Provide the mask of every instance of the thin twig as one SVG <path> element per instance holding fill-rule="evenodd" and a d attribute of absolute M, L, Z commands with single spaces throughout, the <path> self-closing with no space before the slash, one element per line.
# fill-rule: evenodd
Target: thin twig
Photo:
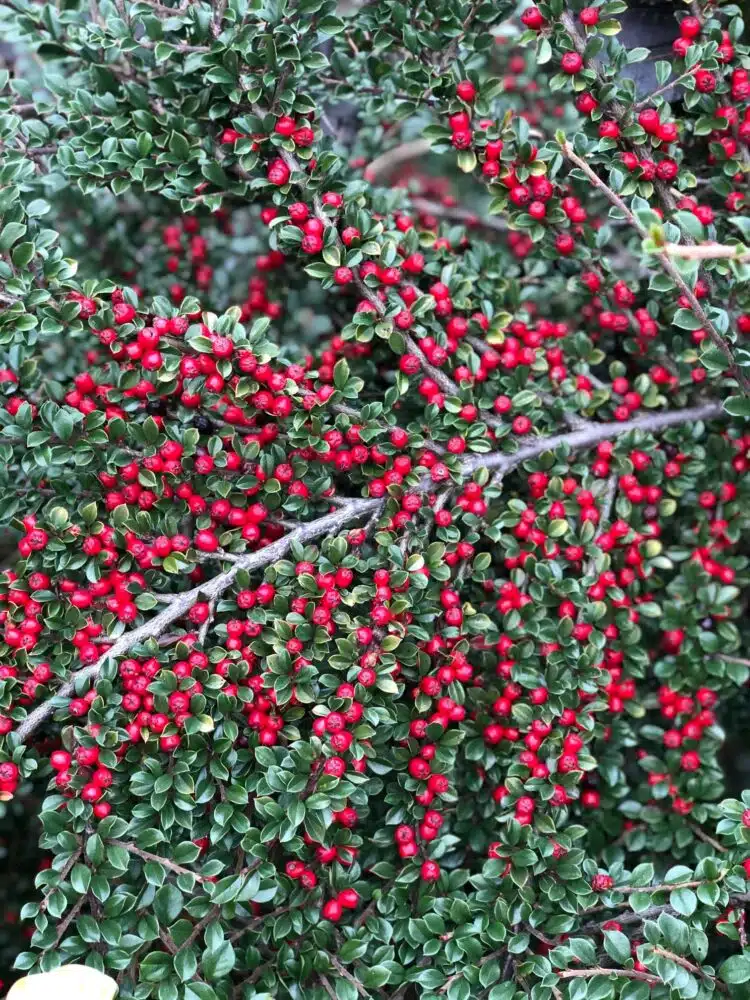
<path fill-rule="evenodd" d="M 61 922 L 58 926 L 57 930 L 55 944 L 44 950 L 47 951 L 58 947 L 71 923 L 76 919 L 88 897 L 85 894 L 79 897 L 79 898 L 65 918 Z"/>
<path fill-rule="evenodd" d="M 687 409 L 658 413 L 636 418 L 630 421 L 592 424 L 583 429 L 539 438 L 512 454 L 497 452 L 466 457 L 461 466 L 462 477 L 466 478 L 479 468 L 496 469 L 505 474 L 524 462 L 565 444 L 572 449 L 586 448 L 629 432 L 638 430 L 653 433 L 673 426 L 716 418 L 723 413 L 722 403 L 709 403 Z"/>
<path fill-rule="evenodd" d="M 207 882 L 209 879 L 168 859 L 144 850 L 133 844 L 120 840 L 109 840 L 108 843 L 124 849 L 130 853 L 137 856 L 146 861 L 160 864 L 164 867 L 176 874 L 189 876 L 200 882 Z"/>
<path fill-rule="evenodd" d="M 40 913 L 44 913 L 47 908 L 50 899 L 54 892 L 57 891 L 61 883 L 66 879 L 73 867 L 81 857 L 81 848 L 74 852 L 59 873 L 59 880 L 57 884 L 49 889 L 45 894 L 40 904 Z"/>
<path fill-rule="evenodd" d="M 359 995 L 370 999 L 371 995 L 359 980 L 349 972 L 335 956 L 331 953 L 330 959 L 333 966 L 339 975 L 350 983 L 356 990 Z"/>
<path fill-rule="evenodd" d="M 720 853 L 725 853 L 727 849 L 720 843 L 706 832 L 702 830 L 700 826 L 692 821 L 688 821 L 688 825 L 694 833 L 696 837 L 709 845 L 715 850 Z"/>
<path fill-rule="evenodd" d="M 331 999 L 332 1000 L 337 1000 L 336 994 L 332 987 L 330 982 L 323 973 L 319 974 L 319 979 Z"/>
<path fill-rule="evenodd" d="M 664 270 L 687 300 L 692 311 L 714 344 L 727 360 L 727 369 L 739 384 L 745 394 L 750 395 L 750 380 L 739 370 L 729 345 L 716 328 L 708 316 L 695 295 L 675 266 L 667 253 L 662 250 L 657 255 Z M 644 240 L 649 237 L 648 230 L 641 223 L 619 195 L 610 188 L 583 159 L 574 152 L 569 142 L 565 141 L 560 145 L 563 155 L 582 171 L 595 187 L 602 191 L 610 202 L 624 214 L 628 222 Z"/>
<path fill-rule="evenodd" d="M 208 609 L 208 613 L 206 619 L 202 624 L 199 631 L 198 636 L 199 643 L 204 647 L 209 629 L 214 619 L 216 606 L 216 598 L 214 598 L 209 602 Z"/>
<path fill-rule="evenodd" d="M 653 946 L 653 953 L 674 962 L 694 975 L 709 982 L 722 993 L 729 993 L 728 989 L 726 985 L 686 959 L 658 946 Z"/>
<path fill-rule="evenodd" d="M 691 68 L 644 97 L 633 106 L 634 111 L 651 104 L 655 99 L 695 75 L 697 67 L 693 66 Z"/>

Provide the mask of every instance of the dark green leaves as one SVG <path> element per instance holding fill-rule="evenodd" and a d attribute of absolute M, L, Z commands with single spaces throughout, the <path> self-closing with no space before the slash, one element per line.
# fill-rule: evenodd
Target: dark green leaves
<path fill-rule="evenodd" d="M 235 952 L 230 942 L 225 940 L 204 951 L 201 958 L 200 967 L 205 978 L 210 981 L 220 981 L 228 977 L 235 964 Z"/>

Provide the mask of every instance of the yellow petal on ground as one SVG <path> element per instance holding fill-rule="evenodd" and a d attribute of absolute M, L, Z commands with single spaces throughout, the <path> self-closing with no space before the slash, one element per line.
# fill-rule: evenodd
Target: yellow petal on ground
<path fill-rule="evenodd" d="M 28 976 L 15 983 L 8 994 L 6 1000 L 115 1000 L 118 990 L 116 982 L 108 976 L 88 966 L 72 964 L 61 966 L 50 972 Z"/>

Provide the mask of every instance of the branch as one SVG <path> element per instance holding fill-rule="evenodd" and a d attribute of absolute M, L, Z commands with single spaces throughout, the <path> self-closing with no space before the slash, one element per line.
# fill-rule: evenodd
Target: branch
<path fill-rule="evenodd" d="M 639 971 L 634 969 L 620 969 L 600 967 L 595 967 L 588 969 L 575 969 L 561 970 L 557 972 L 558 977 L 562 979 L 575 978 L 581 977 L 586 978 L 600 975 L 621 977 L 638 980 L 654 985 L 662 983 L 662 981 L 659 977 L 653 974 Z"/>
<path fill-rule="evenodd" d="M 324 974 L 320 973 L 318 977 L 320 982 L 322 983 L 329 997 L 333 1000 L 337 1000 L 337 996 L 332 987 L 330 982 Z"/>
<path fill-rule="evenodd" d="M 449 206 L 426 198 L 415 196 L 411 200 L 415 209 L 426 215 L 432 215 L 465 225 L 470 228 L 482 228 L 497 232 L 508 232 L 508 227 L 504 220 L 498 217 L 485 214 L 480 215 L 458 205 Z"/>
<path fill-rule="evenodd" d="M 455 395 L 460 395 L 459 388 L 450 378 L 447 374 L 430 363 L 417 343 L 410 334 L 404 333 L 404 339 L 408 350 L 418 358 L 422 369 L 445 392 Z M 356 287 L 362 295 L 374 308 L 379 316 L 383 317 L 387 311 L 385 305 L 380 299 L 366 284 L 361 275 L 359 268 L 354 268 L 353 273 Z M 342 248 L 341 240 L 338 231 L 324 211 L 319 197 L 315 195 L 314 204 L 316 217 L 328 228 L 332 229 L 338 248 Z M 287 154 L 284 158 L 290 169 L 298 168 L 297 160 Z M 491 423 L 491 419 L 487 419 L 487 423 Z"/>
<path fill-rule="evenodd" d="M 296 541 L 303 544 L 330 533 L 337 532 L 348 523 L 381 507 L 382 500 L 362 499 L 349 502 L 338 510 L 304 525 L 258 551 L 240 558 L 229 569 L 210 580 L 171 598 L 160 613 L 137 628 L 127 631 L 114 642 L 108 651 L 93 664 L 74 672 L 68 681 L 56 691 L 54 697 L 42 703 L 29 714 L 14 734 L 16 745 L 23 742 L 54 712 L 57 698 L 69 698 L 80 683 L 97 677 L 106 662 L 126 653 L 136 644 L 163 634 L 172 623 L 184 616 L 202 596 L 214 601 L 231 586 L 240 570 L 253 571 L 281 559 Z"/>
<path fill-rule="evenodd" d="M 621 925 L 639 924 L 648 919 L 653 919 L 665 912 L 673 916 L 678 915 L 676 910 L 669 903 L 650 907 L 640 912 L 630 911 L 614 916 L 609 916 L 604 920 L 585 923 L 576 929 L 576 934 L 598 932 L 602 931 L 604 925 L 615 919 Z M 630 905 L 626 903 L 621 905 Z"/>
<path fill-rule="evenodd" d="M 478 10 L 481 6 L 482 0 L 474 0 L 462 24 L 460 33 L 454 38 L 445 50 L 436 65 L 435 70 L 438 79 L 441 79 L 450 62 L 456 57 L 461 44 L 468 33 Z M 425 96 L 429 96 L 432 89 L 432 85 L 427 91 Z"/>
<path fill-rule="evenodd" d="M 402 163 L 421 157 L 429 153 L 432 145 L 430 140 L 420 138 L 407 142 L 401 143 L 378 156 L 367 165 L 364 172 L 365 177 L 370 183 L 375 183 L 394 168 Z"/>
<path fill-rule="evenodd" d="M 201 626 L 198 635 L 198 640 L 201 646 L 205 648 L 205 645 L 209 630 L 215 616 L 216 606 L 216 598 L 213 598 L 209 604 L 208 616 Z"/>
<path fill-rule="evenodd" d="M 750 395 L 750 380 L 738 368 L 729 345 L 713 324 L 693 292 L 677 269 L 665 249 L 657 253 L 663 269 L 688 301 L 692 311 L 715 345 L 727 360 L 727 369 L 746 395 Z M 565 141 L 561 145 L 562 154 L 583 172 L 595 187 L 602 191 L 609 201 L 624 214 L 629 224 L 638 232 L 642 239 L 649 239 L 649 232 L 639 221 L 620 196 L 615 193 L 596 173 L 585 161 L 574 152 L 569 142 Z"/>
<path fill-rule="evenodd" d="M 661 251 L 671 257 L 698 260 L 723 259 L 730 259 L 739 262 L 745 262 L 750 261 L 750 253 L 746 251 L 740 252 L 741 247 L 715 243 L 708 243 L 692 245 L 665 243 Z"/>
<path fill-rule="evenodd" d="M 615 887 L 610 891 L 621 893 L 627 895 L 640 892 L 648 893 L 665 892 L 669 892 L 680 889 L 688 888 L 693 889 L 709 884 L 714 884 L 724 879 L 726 872 L 715 879 L 709 880 L 696 880 L 674 883 L 665 883 L 649 886 L 635 886 Z"/>
<path fill-rule="evenodd" d="M 639 430 L 654 433 L 672 426 L 719 417 L 724 412 L 721 403 L 708 403 L 695 407 L 647 415 L 628 421 L 591 424 L 583 429 L 539 438 L 532 443 L 519 449 L 515 454 L 497 453 L 470 456 L 463 461 L 461 467 L 462 477 L 467 478 L 480 468 L 498 469 L 503 475 L 526 461 L 564 444 L 573 449 L 590 447 L 602 441 L 617 437 L 630 431 Z"/>

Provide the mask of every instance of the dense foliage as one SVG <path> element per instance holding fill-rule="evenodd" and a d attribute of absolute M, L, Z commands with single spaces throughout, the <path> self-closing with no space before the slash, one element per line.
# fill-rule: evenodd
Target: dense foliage
<path fill-rule="evenodd" d="M 332 0 L 2 1 L 0 30 L 13 55 L 0 83 L 1 522 L 19 533 L 0 587 L 0 791 L 9 825 L 38 795 L 43 859 L 17 971 L 83 961 L 116 976 L 124 999 L 389 998 L 404 1000 L 689 1000 L 750 992 L 750 791 L 726 787 L 725 741 L 744 731 L 747 557 L 741 545 L 750 520 L 750 373 L 748 285 L 750 58 L 739 8 L 717 3 L 669 4 L 672 54 L 634 73 L 650 52 L 628 43 L 626 3 L 547 2 L 520 10 L 503 0 L 381 0 L 339 10 Z"/>

